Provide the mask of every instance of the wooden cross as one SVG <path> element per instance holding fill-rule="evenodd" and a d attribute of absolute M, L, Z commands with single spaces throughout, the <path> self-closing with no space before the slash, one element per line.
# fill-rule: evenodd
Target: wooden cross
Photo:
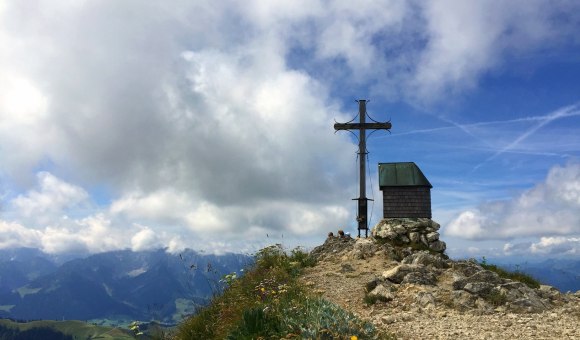
<path fill-rule="evenodd" d="M 366 157 L 367 153 L 366 146 L 366 130 L 378 130 L 380 129 L 389 130 L 392 126 L 390 122 L 381 123 L 373 120 L 369 115 L 369 118 L 375 123 L 366 123 L 365 121 L 367 116 L 366 107 L 367 100 L 358 100 L 359 106 L 359 123 L 351 123 L 354 119 L 347 123 L 335 123 L 333 128 L 337 131 L 342 130 L 359 130 L 359 152 L 358 150 L 360 165 L 359 183 L 360 189 L 360 193 L 358 198 L 352 199 L 358 201 L 358 213 L 357 217 L 358 227 L 358 235 L 360 238 L 361 230 L 365 230 L 365 237 L 368 237 L 368 222 L 367 218 L 368 210 L 368 203 L 369 199 L 366 196 Z"/>

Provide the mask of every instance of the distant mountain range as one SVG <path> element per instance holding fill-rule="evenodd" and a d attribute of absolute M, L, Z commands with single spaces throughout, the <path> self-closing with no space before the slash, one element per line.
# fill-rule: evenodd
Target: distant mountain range
<path fill-rule="evenodd" d="M 163 250 L 140 252 L 133 252 L 128 250 L 103 253 L 64 262 L 59 265 L 58 260 L 35 249 L 0 250 L 0 317 L 24 320 L 91 320 L 95 322 L 109 324 L 133 320 L 147 321 L 155 320 L 167 323 L 177 323 L 183 316 L 194 313 L 196 306 L 205 304 L 212 295 L 220 289 L 219 279 L 224 275 L 241 269 L 251 263 L 252 257 L 238 254 L 208 255 L 189 250 L 176 255 L 169 254 Z"/>
<path fill-rule="evenodd" d="M 505 266 L 508 270 L 518 270 L 528 274 L 537 279 L 544 284 L 553 286 L 562 292 L 572 291 L 573 292 L 580 290 L 580 260 L 558 259 L 548 259 L 538 263 L 525 263 L 521 265 L 513 265 L 513 264 Z"/>
<path fill-rule="evenodd" d="M 187 250 L 179 254 L 169 254 L 163 250 L 134 252 L 128 250 L 103 253 L 81 258 L 54 257 L 35 249 L 22 248 L 0 251 L 0 318 L 9 318 L 21 320 L 83 320 L 104 325 L 116 325 L 136 320 L 143 321 L 154 320 L 169 324 L 175 324 L 185 316 L 194 313 L 196 307 L 205 304 L 220 288 L 219 279 L 224 275 L 242 269 L 253 261 L 252 257 L 239 254 L 209 255 Z M 557 260 L 551 259 L 543 262 L 516 265 L 503 263 L 499 265 L 510 270 L 518 270 L 529 274 L 545 284 L 551 285 L 563 292 L 580 290 L 580 260 Z"/>
<path fill-rule="evenodd" d="M 543 284 L 553 286 L 563 293 L 570 291 L 573 292 L 580 290 L 580 259 L 562 258 L 556 258 L 540 259 L 536 257 L 531 258 L 519 257 L 494 257 L 486 259 L 488 263 L 497 265 L 509 271 L 519 271 L 527 274 L 538 280 Z"/>

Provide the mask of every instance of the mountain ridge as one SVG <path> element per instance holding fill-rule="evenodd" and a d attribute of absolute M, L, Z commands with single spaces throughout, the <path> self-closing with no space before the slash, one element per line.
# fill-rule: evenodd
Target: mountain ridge
<path fill-rule="evenodd" d="M 35 266 L 27 267 L 27 260 L 41 258 L 39 253 L 33 250 L 12 251 L 12 258 L 5 255 L 1 256 L 0 268 L 11 269 L 0 272 L 0 317 L 28 320 L 36 319 L 59 320 L 87 320 L 104 319 L 149 321 L 156 320 L 167 323 L 176 323 L 184 315 L 193 312 L 195 306 L 204 304 L 219 287 L 218 281 L 221 276 L 234 271 L 238 271 L 251 262 L 251 257 L 239 254 L 208 255 L 189 250 L 173 255 L 161 249 L 152 251 L 138 252 L 123 250 L 91 255 L 87 257 L 70 260 L 58 266 L 45 258 L 46 270 L 39 275 L 30 276 L 30 272 L 36 270 Z"/>

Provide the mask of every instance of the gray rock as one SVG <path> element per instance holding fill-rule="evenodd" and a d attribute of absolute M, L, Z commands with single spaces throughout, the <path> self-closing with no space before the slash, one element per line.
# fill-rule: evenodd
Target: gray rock
<path fill-rule="evenodd" d="M 383 286 L 385 285 L 379 284 L 372 291 L 368 293 L 369 296 L 378 297 L 380 300 L 385 301 L 390 301 L 394 299 L 394 295 L 390 288 Z"/>
<path fill-rule="evenodd" d="M 329 256 L 330 255 L 335 255 L 340 254 L 344 252 L 351 251 L 355 242 L 353 238 L 328 237 L 323 245 L 316 247 L 310 252 L 310 256 L 317 260 L 319 260 Z"/>
<path fill-rule="evenodd" d="M 538 293 L 542 298 L 555 299 L 559 298 L 561 294 L 560 291 L 553 287 L 548 285 L 540 285 L 540 287 L 538 291 Z"/>
<path fill-rule="evenodd" d="M 463 290 L 464 290 L 472 294 L 474 294 L 482 297 L 488 295 L 494 287 L 494 284 L 486 282 L 469 282 L 464 285 Z"/>
<path fill-rule="evenodd" d="M 422 244 L 428 247 L 429 245 L 429 244 L 425 235 L 426 234 L 421 234 L 420 237 L 421 243 L 424 243 Z"/>
<path fill-rule="evenodd" d="M 371 257 L 380 249 L 380 245 L 376 243 L 373 239 L 369 238 L 360 238 L 356 240 L 352 252 L 353 258 L 360 259 L 365 259 Z"/>
<path fill-rule="evenodd" d="M 454 290 L 460 290 L 465 288 L 468 283 L 488 283 L 492 285 L 497 285 L 503 283 L 502 279 L 495 273 L 487 270 L 481 270 L 468 277 L 464 277 L 457 275 L 454 276 L 454 281 L 452 282 L 452 286 Z"/>
<path fill-rule="evenodd" d="M 422 307 L 426 307 L 430 305 L 435 305 L 436 300 L 434 296 L 431 293 L 427 292 L 419 292 L 416 297 L 416 300 L 418 304 Z"/>
<path fill-rule="evenodd" d="M 397 239 L 398 235 L 397 233 L 391 230 L 386 230 L 382 231 L 379 231 L 373 235 L 373 237 L 381 239 L 384 239 L 389 241 L 393 241 Z"/>
<path fill-rule="evenodd" d="M 395 283 L 401 283 L 404 279 L 407 274 L 414 272 L 419 271 L 425 267 L 419 265 L 401 264 L 383 273 L 382 276 L 383 279 L 388 280 Z"/>
<path fill-rule="evenodd" d="M 463 276 L 468 277 L 484 269 L 481 266 L 476 263 L 469 261 L 461 261 L 459 262 L 454 262 L 452 265 L 453 270 L 462 274 Z"/>
<path fill-rule="evenodd" d="M 443 253 L 446 249 L 446 243 L 442 241 L 438 240 L 435 241 L 430 243 L 428 248 L 436 252 Z"/>
<path fill-rule="evenodd" d="M 440 224 L 439 224 L 436 222 L 430 219 L 429 220 L 429 227 L 433 229 L 434 231 L 438 231 L 440 228 Z"/>
<path fill-rule="evenodd" d="M 351 265 L 347 263 L 343 263 L 342 265 L 341 263 L 341 267 L 340 271 L 343 273 L 350 272 L 354 272 L 355 270 Z"/>
<path fill-rule="evenodd" d="M 503 280 L 501 279 L 497 273 L 487 270 L 484 270 L 477 272 L 467 278 L 467 282 L 485 282 L 493 284 L 499 284 L 503 283 Z"/>
<path fill-rule="evenodd" d="M 430 267 L 438 268 L 442 269 L 450 267 L 449 266 L 446 260 L 439 255 L 433 255 L 426 251 L 422 251 L 413 254 L 403 259 L 402 263 L 407 264 L 413 264 L 418 265 L 418 264 Z"/>
<path fill-rule="evenodd" d="M 410 240 L 407 236 L 403 235 L 399 235 L 399 237 L 398 238 L 400 242 L 405 243 L 409 243 L 410 241 Z"/>
<path fill-rule="evenodd" d="M 420 270 L 422 271 L 411 272 L 404 276 L 404 278 L 401 283 L 404 284 L 409 284 L 428 285 L 432 286 L 436 285 L 437 280 L 435 276 L 432 272 L 424 271 L 426 270 Z"/>
<path fill-rule="evenodd" d="M 451 297 L 451 301 L 447 302 L 452 304 L 460 310 L 467 310 L 471 309 L 475 307 L 476 296 L 473 295 L 465 291 L 461 290 L 457 290 L 452 292 Z"/>
<path fill-rule="evenodd" d="M 462 290 L 468 282 L 467 281 L 465 277 L 457 276 L 455 276 L 453 281 L 452 284 L 453 290 Z"/>
<path fill-rule="evenodd" d="M 405 235 L 407 233 L 407 229 L 402 225 L 394 225 L 392 228 L 394 232 L 395 232 L 400 235 Z"/>
<path fill-rule="evenodd" d="M 409 238 L 411 242 L 416 243 L 420 242 L 420 234 L 417 232 L 410 232 L 409 234 Z"/>
<path fill-rule="evenodd" d="M 378 278 L 374 277 L 376 278 L 374 278 L 370 280 L 365 284 L 365 288 L 366 292 L 369 292 L 375 289 L 382 281 Z"/>
<path fill-rule="evenodd" d="M 439 240 L 439 236 L 440 236 L 438 232 L 431 232 L 427 234 L 426 235 L 427 241 L 430 243 L 435 241 L 438 240 Z"/>

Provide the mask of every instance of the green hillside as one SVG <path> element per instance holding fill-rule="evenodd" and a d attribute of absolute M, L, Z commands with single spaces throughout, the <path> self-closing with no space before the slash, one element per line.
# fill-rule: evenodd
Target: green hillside
<path fill-rule="evenodd" d="M 175 335 L 177 339 L 344 339 L 389 339 L 389 334 L 379 334 L 372 324 L 362 321 L 351 313 L 309 291 L 307 287 L 299 284 L 298 278 L 303 268 L 314 265 L 314 260 L 298 248 L 288 253 L 279 244 L 262 249 L 256 256 L 256 262 L 241 278 L 234 274 L 223 277 L 229 287 L 220 295 L 214 297 L 210 305 L 203 308 L 195 315 L 180 324 Z"/>
<path fill-rule="evenodd" d="M 25 323 L 21 323 L 3 319 L 0 322 L 0 339 L 5 340 L 17 338 L 20 339 L 44 339 L 48 340 L 53 339 L 84 339 L 125 340 L 134 338 L 129 331 L 116 328 L 112 328 L 97 326 L 80 321 L 34 321 Z"/>

